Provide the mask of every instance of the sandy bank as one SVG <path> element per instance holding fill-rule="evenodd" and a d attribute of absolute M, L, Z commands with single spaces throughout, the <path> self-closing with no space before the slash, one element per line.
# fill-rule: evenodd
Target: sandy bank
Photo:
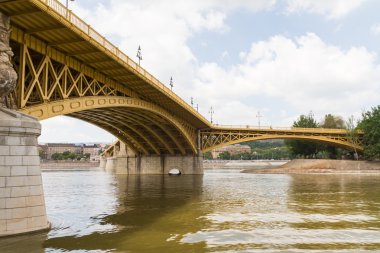
<path fill-rule="evenodd" d="M 234 160 L 204 160 L 203 165 L 204 169 L 237 169 L 235 168 L 244 169 L 261 169 L 268 168 L 277 167 L 284 164 L 288 162 L 287 160 Z"/>
<path fill-rule="evenodd" d="M 297 159 L 289 162 L 281 166 L 275 168 L 263 169 L 249 169 L 242 172 L 249 173 L 272 174 L 297 173 L 301 174 L 306 173 L 370 173 L 380 173 L 380 162 L 359 161 L 343 160 L 337 160 L 309 159 L 305 160 L 301 159 Z"/>

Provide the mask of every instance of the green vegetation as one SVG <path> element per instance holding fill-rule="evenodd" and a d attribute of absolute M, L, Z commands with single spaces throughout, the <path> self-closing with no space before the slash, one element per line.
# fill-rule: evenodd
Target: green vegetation
<path fill-rule="evenodd" d="M 253 141 L 242 143 L 243 145 L 247 145 L 251 147 L 251 151 L 249 154 L 248 152 L 237 154 L 231 154 L 226 151 L 219 154 L 218 159 L 225 160 L 259 160 L 263 159 L 268 160 L 273 159 L 277 160 L 284 159 L 288 159 L 292 157 L 288 149 L 285 145 L 283 140 L 263 140 L 261 141 Z"/>
<path fill-rule="evenodd" d="M 358 123 L 358 128 L 364 132 L 363 140 L 364 148 L 364 157 L 369 160 L 380 159 L 380 106 L 376 106 L 378 107 L 374 107 L 369 111 L 362 113 L 362 120 Z"/>
<path fill-rule="evenodd" d="M 316 157 L 318 150 L 319 144 L 314 142 L 307 141 L 293 140 L 286 140 L 285 143 L 288 147 L 290 151 L 294 156 L 299 157 L 303 157 L 307 158 Z M 318 128 L 319 126 L 314 117 L 312 113 L 309 113 L 309 115 L 302 115 L 293 123 L 293 127 L 300 128 Z"/>
<path fill-rule="evenodd" d="M 69 151 L 66 151 L 62 153 L 54 153 L 51 158 L 54 160 L 75 160 L 88 159 L 90 158 L 90 154 L 89 153 L 83 154 L 76 154 Z"/>

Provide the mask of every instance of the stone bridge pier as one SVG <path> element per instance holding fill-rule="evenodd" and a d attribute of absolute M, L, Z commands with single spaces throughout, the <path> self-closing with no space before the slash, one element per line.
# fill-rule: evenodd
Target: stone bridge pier
<path fill-rule="evenodd" d="M 122 142 L 114 148 L 114 156 L 103 159 L 100 166 L 109 171 L 119 174 L 168 174 L 171 169 L 176 169 L 180 170 L 182 174 L 203 174 L 203 159 L 202 155 L 153 155 L 145 156 L 137 155 L 123 143 Z"/>

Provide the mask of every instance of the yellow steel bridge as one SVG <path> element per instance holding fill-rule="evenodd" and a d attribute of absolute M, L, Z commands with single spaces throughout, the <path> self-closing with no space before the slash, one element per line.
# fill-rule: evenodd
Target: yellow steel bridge
<path fill-rule="evenodd" d="M 363 150 L 360 142 L 350 143 L 345 130 L 330 129 L 260 128 L 247 126 L 237 127 L 216 126 L 211 123 L 158 80 L 141 67 L 57 0 L 0 0 L 0 11 L 12 18 L 11 46 L 14 52 L 13 63 L 19 75 L 17 92 L 9 96 L 9 100 L 18 110 L 36 117 L 41 120 L 60 115 L 65 115 L 86 121 L 106 130 L 123 142 L 137 154 L 152 155 L 169 154 L 174 155 L 197 154 L 225 145 L 252 140 L 275 139 L 294 139 L 316 141 L 351 149 Z"/>

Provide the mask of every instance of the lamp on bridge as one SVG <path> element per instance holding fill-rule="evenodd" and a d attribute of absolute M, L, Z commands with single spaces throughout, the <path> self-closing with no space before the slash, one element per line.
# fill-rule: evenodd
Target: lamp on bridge
<path fill-rule="evenodd" d="M 171 91 L 174 85 L 173 84 L 173 78 L 171 76 L 170 80 L 170 84 L 169 84 L 171 88 Z"/>
<path fill-rule="evenodd" d="M 211 115 L 211 121 L 210 119 L 212 125 L 213 121 L 213 117 L 214 111 L 212 106 L 211 106 L 209 111 L 210 117 Z"/>
<path fill-rule="evenodd" d="M 139 61 L 139 67 L 140 65 L 140 61 L 142 60 L 142 56 L 141 49 L 140 45 L 139 45 L 137 53 L 137 55 L 136 55 Z"/>
<path fill-rule="evenodd" d="M 69 0 L 66 0 L 66 7 L 68 10 Z M 76 1 L 74 0 L 70 0 L 71 2 Z"/>

